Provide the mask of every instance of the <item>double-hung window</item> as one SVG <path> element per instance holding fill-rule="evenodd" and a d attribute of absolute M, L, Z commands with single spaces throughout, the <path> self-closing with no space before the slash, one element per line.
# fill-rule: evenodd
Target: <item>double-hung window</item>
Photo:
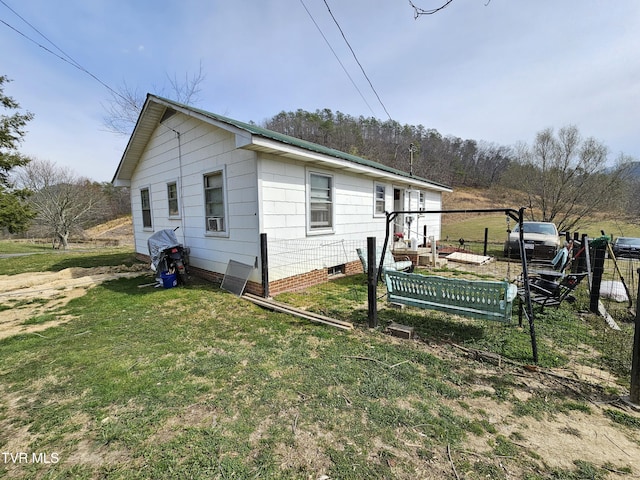
<path fill-rule="evenodd" d="M 169 217 L 179 217 L 178 191 L 177 186 L 177 182 L 171 182 L 167 184 L 167 188 L 168 208 Z"/>
<path fill-rule="evenodd" d="M 384 184 L 374 183 L 374 203 L 375 201 L 374 210 L 374 215 L 378 216 L 379 215 L 384 215 L 386 211 L 385 205 L 386 193 L 386 188 Z"/>
<path fill-rule="evenodd" d="M 329 175 L 317 173 L 309 173 L 309 228 L 311 231 L 326 230 L 331 230 L 333 227 L 333 177 Z"/>
<path fill-rule="evenodd" d="M 143 228 L 148 229 L 152 229 L 152 219 L 150 197 L 150 193 L 149 188 L 144 188 L 140 190 L 141 198 L 141 209 L 143 225 Z"/>
<path fill-rule="evenodd" d="M 224 180 L 223 171 L 204 175 L 205 212 L 206 218 L 206 233 L 226 232 L 225 209 Z"/>

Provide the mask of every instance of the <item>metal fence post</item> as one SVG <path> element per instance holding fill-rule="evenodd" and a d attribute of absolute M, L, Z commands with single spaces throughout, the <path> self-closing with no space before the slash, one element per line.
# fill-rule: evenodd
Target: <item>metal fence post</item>
<path fill-rule="evenodd" d="M 375 328 L 378 326 L 377 311 L 377 283 L 378 279 L 376 257 L 376 237 L 367 237 L 367 263 L 368 269 L 367 273 L 368 285 L 368 320 L 369 328 Z"/>
<path fill-rule="evenodd" d="M 260 246 L 261 266 L 262 280 L 263 294 L 263 298 L 268 298 L 270 293 L 269 291 L 268 258 L 267 233 L 260 233 Z"/>
<path fill-rule="evenodd" d="M 483 255 L 486 256 L 487 256 L 488 238 L 488 233 L 489 229 L 486 227 L 485 226 L 484 235 L 484 242 Z"/>
<path fill-rule="evenodd" d="M 580 250 L 584 249 L 581 254 L 579 254 L 577 258 L 577 262 L 574 262 L 575 270 L 572 268 L 572 272 L 588 272 L 587 263 L 587 250 L 589 247 L 588 242 L 588 238 L 587 234 L 582 234 L 580 241 L 579 239 Z"/>
<path fill-rule="evenodd" d="M 594 246 L 593 269 L 590 297 L 590 311 L 597 314 L 599 310 L 600 290 L 604 267 L 606 253 L 607 239 L 597 239 L 592 242 Z"/>
<path fill-rule="evenodd" d="M 635 404 L 640 404 L 640 312 L 637 308 L 636 311 L 634 337 L 634 342 L 632 360 L 632 362 L 630 392 L 630 401 Z M 640 298 L 640 282 L 638 288 L 638 298 Z M 636 271 L 640 276 L 640 268 Z"/>

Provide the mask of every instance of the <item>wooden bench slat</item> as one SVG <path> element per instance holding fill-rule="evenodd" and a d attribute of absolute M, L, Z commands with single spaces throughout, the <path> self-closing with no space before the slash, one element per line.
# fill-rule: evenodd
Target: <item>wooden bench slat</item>
<path fill-rule="evenodd" d="M 385 276 L 385 282 L 387 286 L 387 299 L 392 303 L 399 303 L 420 308 L 437 310 L 469 317 L 507 322 L 511 321 L 512 306 L 517 292 L 514 286 L 505 281 L 472 280 L 389 271 Z"/>

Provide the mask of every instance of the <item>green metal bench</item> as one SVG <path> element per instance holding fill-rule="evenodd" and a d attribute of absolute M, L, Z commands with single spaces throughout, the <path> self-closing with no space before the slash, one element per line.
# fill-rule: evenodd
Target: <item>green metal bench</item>
<path fill-rule="evenodd" d="M 468 317 L 506 322 L 511 322 L 513 302 L 517 295 L 517 287 L 506 281 L 496 281 L 474 280 L 424 275 L 394 271 L 387 271 L 385 275 L 385 281 L 387 289 L 387 298 L 389 302 L 402 304 L 425 309 L 431 309 Z"/>

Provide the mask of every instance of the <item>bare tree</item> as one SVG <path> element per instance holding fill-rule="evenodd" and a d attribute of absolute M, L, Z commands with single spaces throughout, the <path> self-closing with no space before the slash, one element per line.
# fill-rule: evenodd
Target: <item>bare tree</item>
<path fill-rule="evenodd" d="M 410 5 L 414 11 L 414 20 L 423 15 L 432 15 L 444 9 L 450 5 L 454 0 L 447 0 L 443 3 L 438 6 L 426 9 L 421 7 L 416 6 L 411 0 L 408 1 Z"/>
<path fill-rule="evenodd" d="M 433 15 L 443 10 L 449 6 L 454 0 L 441 0 L 442 3 L 434 7 L 428 8 L 424 8 L 417 6 L 410 0 L 409 1 L 410 5 L 414 11 L 414 19 L 418 19 L 420 16 L 427 15 Z M 486 0 L 485 6 L 488 6 L 491 0 Z"/>
<path fill-rule="evenodd" d="M 614 168 L 607 168 L 608 150 L 606 146 L 593 138 L 583 139 L 576 126 L 565 126 L 556 133 L 550 128 L 543 130 L 538 133 L 532 147 L 522 143 L 517 149 L 517 160 L 513 162 L 504 178 L 508 186 L 521 190 L 528 196 L 529 215 L 532 220 L 555 222 L 561 230 L 570 230 L 578 225 L 581 220 L 610 203 L 613 196 L 617 195 L 625 180 L 625 176 L 628 172 L 625 163 L 627 159 L 623 156 Z"/>
<path fill-rule="evenodd" d="M 103 118 L 103 123 L 107 130 L 116 134 L 128 136 L 133 129 L 146 99 L 146 95 L 137 88 L 133 88 L 125 82 L 112 92 L 108 104 L 102 105 L 106 112 Z M 194 75 L 185 74 L 184 79 L 179 79 L 176 74 L 172 77 L 167 74 L 166 79 L 169 84 L 169 88 L 154 88 L 159 96 L 165 96 L 177 102 L 185 104 L 192 105 L 198 101 L 198 97 L 201 91 L 201 86 L 206 77 L 204 75 L 201 62 L 198 70 Z"/>
<path fill-rule="evenodd" d="M 63 248 L 67 247 L 70 234 L 81 229 L 85 225 L 93 221 L 96 217 L 100 216 L 104 207 L 104 197 L 101 192 L 100 186 L 85 178 L 76 176 L 71 170 L 65 167 L 60 167 L 49 161 L 32 159 L 29 163 L 22 167 L 17 173 L 17 181 L 24 187 L 34 192 L 29 198 L 30 205 L 37 213 L 35 223 L 43 227 Z"/>

